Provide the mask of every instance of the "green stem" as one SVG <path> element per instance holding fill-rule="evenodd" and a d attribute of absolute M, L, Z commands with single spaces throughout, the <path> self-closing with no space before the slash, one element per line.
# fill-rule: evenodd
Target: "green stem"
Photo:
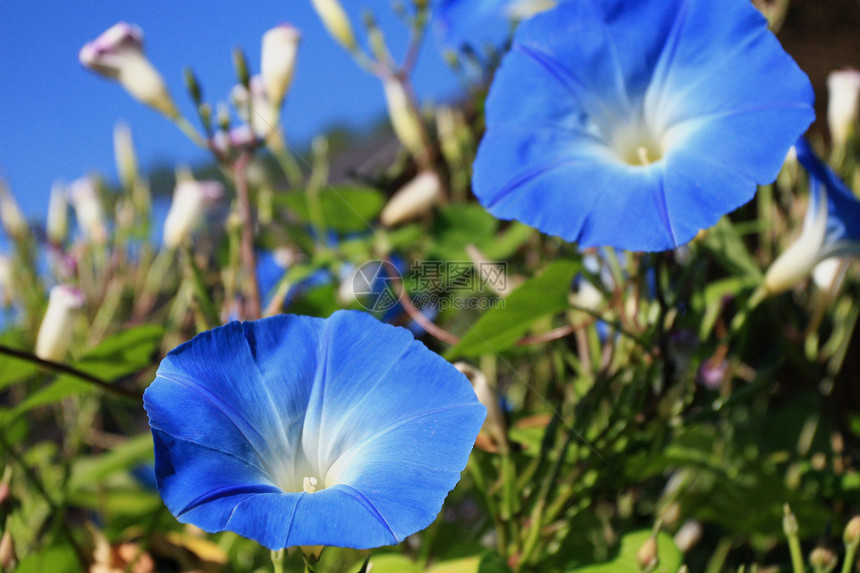
<path fill-rule="evenodd" d="M 274 551 L 276 550 L 270 551 L 273 568 L 274 573 L 284 573 L 284 565 L 285 549 Z"/>
<path fill-rule="evenodd" d="M 209 149 L 209 144 L 190 123 L 189 121 L 182 116 L 178 116 L 172 120 L 178 128 L 198 146 L 204 149 Z"/>
<path fill-rule="evenodd" d="M 841 570 L 841 573 L 852 573 L 854 570 L 854 566 L 853 568 L 858 547 L 858 543 L 850 543 L 846 545 L 846 551 L 843 563 Z"/>

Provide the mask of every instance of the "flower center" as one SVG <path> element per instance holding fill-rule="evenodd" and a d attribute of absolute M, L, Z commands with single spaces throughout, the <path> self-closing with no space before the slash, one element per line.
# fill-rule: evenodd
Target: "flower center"
<path fill-rule="evenodd" d="M 619 159 L 626 164 L 633 166 L 647 166 L 662 159 L 664 150 L 659 137 L 654 134 L 650 128 L 641 121 L 636 122 L 617 131 L 612 142 L 612 146 Z"/>
<path fill-rule="evenodd" d="M 303 489 L 305 493 L 313 493 L 316 491 L 316 487 L 318 480 L 314 477 L 303 477 Z"/>

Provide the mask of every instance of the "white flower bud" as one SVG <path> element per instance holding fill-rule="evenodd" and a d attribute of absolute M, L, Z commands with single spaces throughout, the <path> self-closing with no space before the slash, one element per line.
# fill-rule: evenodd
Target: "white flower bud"
<path fill-rule="evenodd" d="M 276 109 L 280 108 L 284 98 L 291 85 L 294 74 L 297 50 L 301 37 L 300 32 L 295 28 L 287 24 L 282 24 L 264 33 L 262 40 L 261 75 L 266 94 L 271 105 Z"/>
<path fill-rule="evenodd" d="M 392 226 L 428 212 L 442 197 L 440 180 L 437 174 L 431 171 L 425 171 L 417 176 L 395 193 L 384 207 L 380 215 L 380 222 L 385 226 Z"/>
<path fill-rule="evenodd" d="M 480 431 L 487 433 L 500 449 L 506 449 L 508 444 L 506 423 L 495 391 L 489 384 L 485 375 L 478 369 L 465 362 L 459 362 L 452 364 L 468 378 L 472 385 L 477 397 L 487 410 L 487 416 Z"/>
<path fill-rule="evenodd" d="M 415 113 L 411 105 L 403 83 L 392 75 L 382 80 L 390 119 L 395 134 L 405 148 L 415 156 L 422 155 L 424 149 L 421 134 L 420 120 Z"/>
<path fill-rule="evenodd" d="M 208 181 L 200 182 L 191 180 L 180 182 L 175 189 L 173 199 L 165 220 L 163 235 L 164 246 L 169 249 L 175 249 L 188 239 L 195 228 L 201 222 L 207 206 L 221 197 L 225 191 L 222 184 L 215 181 Z"/>
<path fill-rule="evenodd" d="M 104 244 L 107 240 L 108 234 L 102 207 L 95 184 L 90 177 L 84 177 L 76 180 L 69 186 L 69 197 L 75 210 L 78 226 L 86 240 L 100 244 Z"/>
<path fill-rule="evenodd" d="M 674 539 L 675 544 L 682 553 L 688 553 L 700 540 L 703 533 L 703 527 L 698 521 L 690 520 L 684 523 L 675 534 Z"/>
<path fill-rule="evenodd" d="M 68 228 L 68 201 L 66 191 L 62 183 L 55 182 L 51 190 L 49 201 L 46 228 L 46 233 L 49 240 L 55 244 L 62 244 L 66 239 Z"/>
<path fill-rule="evenodd" d="M 8 256 L 0 255 L 0 303 L 4 307 L 9 307 L 12 303 L 14 299 L 14 282 L 12 261 Z"/>
<path fill-rule="evenodd" d="M 77 310 L 81 308 L 84 302 L 84 297 L 80 290 L 74 287 L 63 285 L 52 287 L 50 292 L 48 306 L 38 333 L 34 352 L 36 356 L 45 360 L 58 361 L 64 360 L 72 340 L 75 314 Z"/>
<path fill-rule="evenodd" d="M 129 190 L 133 189 L 134 185 L 138 178 L 138 171 L 137 160 L 132 138 L 131 130 L 127 124 L 121 123 L 117 123 L 114 128 L 114 152 L 116 165 L 120 181 L 125 189 Z"/>
<path fill-rule="evenodd" d="M 844 259 L 836 257 L 831 257 L 816 264 L 812 272 L 812 277 L 816 287 L 824 291 L 829 291 L 834 284 L 844 273 L 846 267 L 843 265 Z"/>
<path fill-rule="evenodd" d="M 506 9 L 506 15 L 511 19 L 517 21 L 527 20 L 536 14 L 553 8 L 558 3 L 554 0 L 518 0 L 510 4 Z"/>
<path fill-rule="evenodd" d="M 857 122 L 858 104 L 860 97 L 860 71 L 852 69 L 833 71 L 828 75 L 827 85 L 829 98 L 827 112 L 827 120 L 834 146 L 839 147 L 844 146 L 853 131 Z"/>
<path fill-rule="evenodd" d="M 312 4 L 314 9 L 317 13 L 330 35 L 347 50 L 352 51 L 356 49 L 357 45 L 354 33 L 348 17 L 340 4 L 337 0 L 312 0 Z"/>
<path fill-rule="evenodd" d="M 8 236 L 16 240 L 24 238 L 28 231 L 28 224 L 14 197 L 4 182 L 0 180 L 0 221 L 4 230 Z"/>
<path fill-rule="evenodd" d="M 178 118 L 178 112 L 162 78 L 143 53 L 143 34 L 139 27 L 121 21 L 103 33 L 95 40 L 86 44 L 79 53 L 79 60 L 85 67 L 106 77 L 117 80 L 133 97 L 171 118 Z"/>
<path fill-rule="evenodd" d="M 282 144 L 278 126 L 278 112 L 267 97 L 263 81 L 259 75 L 254 75 L 250 81 L 250 92 L 241 84 L 235 85 L 230 94 L 230 100 L 240 118 L 251 126 L 253 133 L 271 147 Z M 249 118 L 248 109 L 249 98 L 251 115 Z M 231 129 L 231 144 L 233 138 Z"/>
<path fill-rule="evenodd" d="M 826 191 L 822 186 L 816 205 L 811 205 L 806 214 L 801 234 L 769 267 L 764 278 L 764 287 L 767 294 L 772 296 L 789 289 L 808 276 L 820 259 L 820 255 L 827 231 L 828 209 Z"/>

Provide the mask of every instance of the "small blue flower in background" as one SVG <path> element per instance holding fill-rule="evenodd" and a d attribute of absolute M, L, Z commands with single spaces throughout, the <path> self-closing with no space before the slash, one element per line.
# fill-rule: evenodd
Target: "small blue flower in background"
<path fill-rule="evenodd" d="M 429 525 L 438 513 L 447 494 L 458 481 L 486 414 L 467 379 L 453 366 L 412 338 L 406 330 L 386 325 L 359 311 L 338 311 L 328 319 L 282 315 L 254 322 L 232 323 L 201 334 L 168 354 L 143 398 L 155 441 L 156 473 L 160 495 L 177 519 L 212 532 L 230 530 L 273 549 L 299 545 L 326 545 L 365 548 L 394 544 Z"/>
<path fill-rule="evenodd" d="M 474 165 L 473 188 L 481 203 L 500 219 L 515 219 L 584 247 L 611 246 L 634 250 L 657 251 L 679 246 L 755 195 L 756 185 L 774 181 L 788 149 L 814 118 L 812 88 L 807 78 L 767 29 L 767 22 L 748 0 L 570 0 L 521 24 L 493 82 L 487 102 L 487 128 Z"/>
<path fill-rule="evenodd" d="M 435 25 L 445 44 L 456 46 L 466 43 L 480 45 L 485 41 L 499 41 L 511 32 L 512 23 L 524 20 L 539 12 L 549 9 L 556 4 L 556 0 L 441 0 L 434 14 Z"/>
<path fill-rule="evenodd" d="M 854 256 L 860 254 L 860 203 L 851 191 L 832 169 L 818 158 L 807 141 L 801 137 L 795 145 L 797 159 L 809 174 L 810 197 L 801 234 L 769 267 L 764 279 L 765 293 L 772 295 L 785 291 L 807 277 L 818 263 L 833 257 Z"/>

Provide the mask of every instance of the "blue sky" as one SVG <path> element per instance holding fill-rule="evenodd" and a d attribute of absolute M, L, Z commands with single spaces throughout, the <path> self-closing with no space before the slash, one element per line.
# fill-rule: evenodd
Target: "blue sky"
<path fill-rule="evenodd" d="M 121 19 L 138 25 L 144 30 L 145 49 L 150 59 L 161 72 L 179 106 L 188 117 L 196 117 L 183 87 L 183 68 L 191 65 L 203 86 L 204 98 L 212 104 L 225 99 L 235 82 L 231 56 L 234 46 L 243 46 L 254 71 L 259 71 L 260 37 L 268 29 L 286 20 L 303 32 L 296 75 L 282 118 L 292 144 L 303 145 L 313 135 L 338 122 L 361 128 L 384 116 L 384 99 L 379 81 L 359 70 L 348 55 L 326 34 L 308 0 L 266 0 L 244 3 L 222 0 L 185 0 L 138 2 L 4 0 L 0 15 L 0 176 L 7 180 L 27 215 L 42 216 L 53 180 L 69 181 L 95 170 L 112 180 L 116 179 L 112 143 L 113 125 L 121 120 L 130 124 L 142 167 L 183 163 L 195 165 L 207 157 L 162 116 L 136 102 L 116 84 L 83 69 L 76 58 L 81 47 Z M 414 78 L 417 92 L 424 99 L 446 99 L 458 93 L 458 80 L 445 66 L 432 36 L 425 43 Z M 388 0 L 343 1 L 358 29 L 361 6 L 372 7 L 396 54 L 402 54 L 407 32 L 393 13 Z"/>

